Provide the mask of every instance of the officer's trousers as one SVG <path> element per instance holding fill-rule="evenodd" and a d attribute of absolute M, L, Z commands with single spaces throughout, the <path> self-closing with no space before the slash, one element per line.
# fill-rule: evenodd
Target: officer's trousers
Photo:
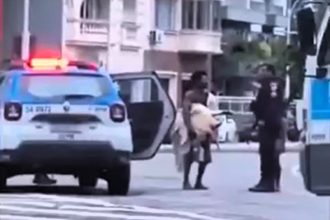
<path fill-rule="evenodd" d="M 260 143 L 259 150 L 260 157 L 261 171 L 261 176 L 262 180 L 267 181 L 274 181 L 279 180 L 280 176 L 281 169 L 280 164 L 280 152 L 277 148 L 276 145 L 276 141 L 279 139 L 272 132 L 264 129 L 260 129 L 259 134 L 259 139 Z"/>

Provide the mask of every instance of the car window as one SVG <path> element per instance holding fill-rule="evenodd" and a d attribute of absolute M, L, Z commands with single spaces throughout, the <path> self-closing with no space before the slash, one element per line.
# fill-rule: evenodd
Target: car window
<path fill-rule="evenodd" d="M 330 63 L 330 45 L 329 41 L 330 33 L 330 21 L 328 21 L 328 24 L 322 40 L 320 47 L 320 49 L 317 61 L 318 61 L 318 65 L 322 66 L 325 65 L 329 65 Z"/>
<path fill-rule="evenodd" d="M 22 92 L 27 93 L 33 96 L 41 98 L 48 98 L 61 96 L 72 95 L 87 95 L 95 97 L 103 96 L 109 93 L 111 88 L 110 89 L 109 79 L 105 77 L 100 75 L 66 74 L 48 74 L 42 75 L 38 74 L 30 74 L 21 76 L 21 84 Z"/>

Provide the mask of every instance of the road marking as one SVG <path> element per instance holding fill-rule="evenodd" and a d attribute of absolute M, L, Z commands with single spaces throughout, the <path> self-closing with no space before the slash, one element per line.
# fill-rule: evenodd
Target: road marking
<path fill-rule="evenodd" d="M 76 212 L 78 211 L 64 210 L 51 210 L 32 208 L 25 208 L 21 207 L 13 206 L 0 205 L 0 210 L 14 211 L 17 212 L 24 212 L 25 215 L 29 213 L 32 214 L 45 214 L 73 216 L 84 217 L 96 217 L 113 218 L 117 218 L 130 220 L 190 220 L 186 218 L 174 217 L 172 217 L 146 216 L 137 216 L 131 215 L 117 214 L 101 212 L 96 213 L 94 212 L 82 211 Z M 0 217 L 2 217 L 1 214 Z"/>
<path fill-rule="evenodd" d="M 189 212 L 160 209 L 150 208 L 139 206 L 114 204 L 101 199 L 95 199 L 53 195 L 35 194 L 2 194 L 0 197 L 0 219 L 17 220 L 41 220 L 45 219 L 62 220 L 68 220 L 68 215 L 72 218 L 97 218 L 135 220 L 226 220 L 221 218 L 216 218 Z"/>
<path fill-rule="evenodd" d="M 38 216 L 30 217 L 26 216 L 12 215 L 0 215 L 0 219 L 3 220 L 71 220 L 67 218 L 59 218 L 45 217 L 47 218 L 41 217 L 36 217 Z"/>

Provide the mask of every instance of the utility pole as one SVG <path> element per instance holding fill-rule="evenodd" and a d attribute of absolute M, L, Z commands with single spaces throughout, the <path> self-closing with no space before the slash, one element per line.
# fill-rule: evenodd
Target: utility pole
<path fill-rule="evenodd" d="M 30 48 L 30 36 L 29 25 L 29 21 L 30 1 L 28 0 L 24 0 L 24 9 L 23 14 L 24 12 L 23 19 L 23 27 L 21 41 L 21 58 L 22 60 L 26 60 L 29 58 Z"/>
<path fill-rule="evenodd" d="M 107 33 L 107 56 L 106 67 L 107 71 L 110 71 L 110 66 L 111 50 L 111 13 L 112 15 L 111 10 L 111 0 L 109 0 L 108 16 L 108 20 Z"/>
<path fill-rule="evenodd" d="M 288 0 L 287 11 L 287 22 L 286 41 L 286 45 L 289 46 L 291 42 L 291 25 L 292 11 L 292 7 L 291 9 L 292 4 L 292 0 Z"/>

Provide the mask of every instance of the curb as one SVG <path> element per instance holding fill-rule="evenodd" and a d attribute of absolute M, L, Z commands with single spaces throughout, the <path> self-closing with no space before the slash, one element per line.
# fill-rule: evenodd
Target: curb
<path fill-rule="evenodd" d="M 258 153 L 258 147 L 259 149 L 258 143 L 249 143 L 251 144 L 243 143 L 225 143 L 221 144 L 220 142 L 220 149 L 218 149 L 216 145 L 212 143 L 211 148 L 212 152 L 236 153 Z M 301 151 L 304 147 L 302 143 L 298 142 L 288 142 L 290 143 L 286 143 L 285 150 L 286 153 L 296 153 Z M 163 144 L 160 149 L 158 153 L 172 153 L 173 151 L 173 146 L 170 144 Z"/>

